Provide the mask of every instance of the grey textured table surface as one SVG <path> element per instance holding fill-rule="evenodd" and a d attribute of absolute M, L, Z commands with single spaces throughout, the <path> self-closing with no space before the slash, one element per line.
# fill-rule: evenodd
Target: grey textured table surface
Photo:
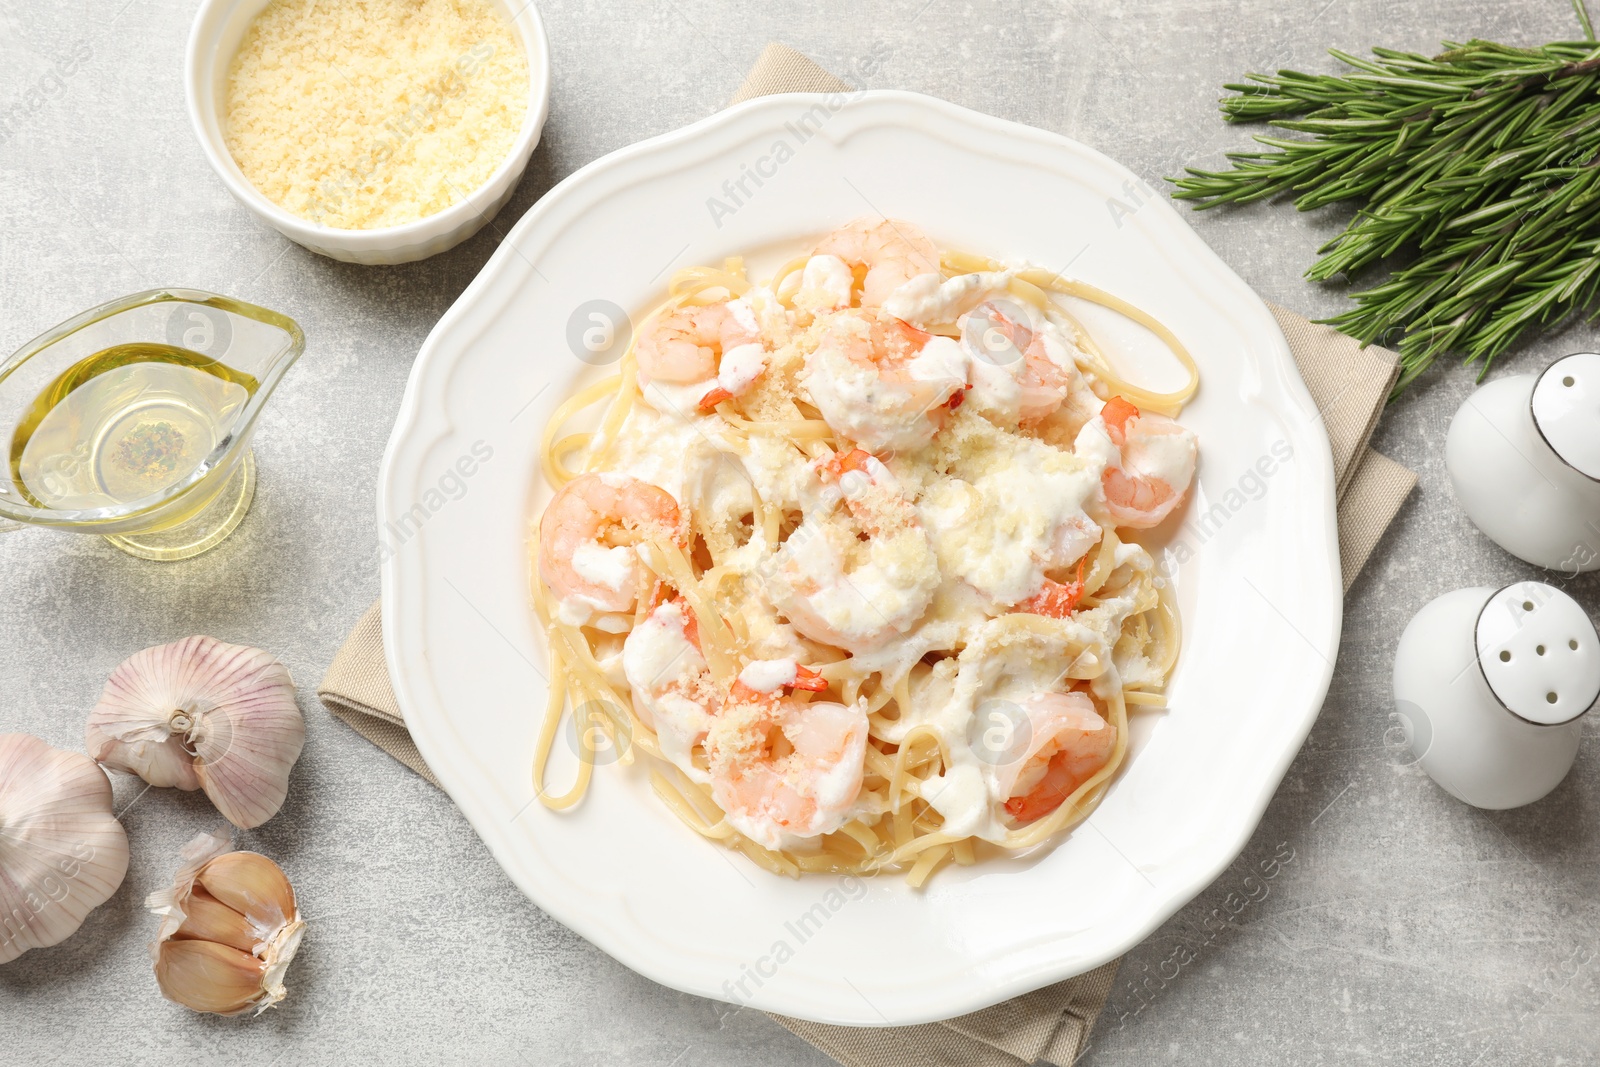
<path fill-rule="evenodd" d="M 880 43 L 891 55 L 871 84 L 921 91 L 1087 141 L 1160 186 L 1160 177 L 1246 141 L 1214 113 L 1219 84 L 1254 68 L 1331 68 L 1322 48 L 1432 47 L 1474 35 L 1525 44 L 1574 35 L 1564 0 L 1085 0 L 984 5 L 961 0 L 742 6 L 710 0 L 539 0 L 553 45 L 553 105 L 542 143 L 515 199 L 491 228 L 452 252 L 405 268 L 361 268 L 320 259 L 254 222 L 211 174 L 188 127 L 180 67 L 195 0 L 0 0 L 0 238 L 0 352 L 89 305 L 135 290 L 173 283 L 226 292 L 294 315 L 310 344 L 259 427 L 260 490 L 248 520 L 223 548 L 185 565 L 141 563 L 96 540 L 29 530 L 0 539 L 0 730 L 27 730 L 63 747 L 82 748 L 82 723 L 108 671 L 132 650 L 200 631 L 277 651 L 302 683 L 309 738 L 283 814 L 245 839 L 291 871 L 313 925 L 284 1006 L 252 1023 L 194 1016 L 159 999 L 149 971 L 144 895 L 168 877 L 181 843 L 217 820 L 201 795 L 115 787 L 135 860 L 125 886 L 71 941 L 0 969 L 0 1059 L 5 1062 L 232 1063 L 824 1064 L 828 1060 L 760 1014 L 678 994 L 633 975 L 523 899 L 446 798 L 323 712 L 309 693 L 346 632 L 377 593 L 373 496 L 376 472 L 411 362 L 428 330 L 485 261 L 508 226 L 556 180 L 604 153 L 699 118 L 723 105 L 767 40 L 779 38 L 839 71 Z M 1547 800 L 1518 811 L 1485 814 L 1454 802 L 1394 751 L 1388 677 L 1393 646 L 1411 613 L 1440 592 L 1532 573 L 1482 538 L 1455 506 L 1441 463 L 1444 429 L 1472 379 L 1454 365 L 1434 372 L 1383 420 L 1376 446 L 1419 472 L 1420 486 L 1349 596 L 1339 666 L 1319 721 L 1237 864 L 1126 959 L 1085 1063 L 1596 1063 L 1600 1051 L 1600 722 L 1590 721 L 1574 772 Z M 1308 313 L 1331 313 L 1342 297 L 1298 277 L 1337 219 L 1263 207 L 1192 216 L 1199 233 L 1265 298 Z M 1496 371 L 1525 370 L 1595 340 L 1585 328 L 1531 345 Z M 92 56 L 64 80 L 48 72 L 82 41 Z M 1570 586 L 1590 608 L 1600 608 L 1600 582 Z"/>

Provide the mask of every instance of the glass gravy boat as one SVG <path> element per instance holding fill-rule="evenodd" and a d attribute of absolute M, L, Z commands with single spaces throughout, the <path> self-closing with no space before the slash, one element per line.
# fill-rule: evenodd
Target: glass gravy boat
<path fill-rule="evenodd" d="M 121 550 L 145 559 L 174 560 L 196 556 L 224 540 L 245 516 L 254 494 L 255 466 L 248 444 L 258 416 L 284 374 L 304 349 L 304 336 L 294 320 L 263 308 L 198 290 L 172 288 L 138 293 L 89 310 L 36 337 L 0 366 L 0 531 L 29 525 L 100 534 Z"/>

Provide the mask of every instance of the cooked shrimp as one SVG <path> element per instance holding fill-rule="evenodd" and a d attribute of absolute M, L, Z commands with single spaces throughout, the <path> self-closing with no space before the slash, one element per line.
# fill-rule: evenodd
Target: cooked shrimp
<path fill-rule="evenodd" d="M 1019 420 L 1024 427 L 1035 424 L 1052 414 L 1062 405 L 1068 393 L 1068 375 L 1044 353 L 1043 343 L 1036 339 L 1024 353 L 1024 364 L 1020 377 L 1022 389 L 1019 406 Z"/>
<path fill-rule="evenodd" d="M 649 323 L 639 336 L 635 348 L 640 377 L 645 381 L 657 380 L 677 384 L 699 383 L 715 377 L 723 357 L 741 346 L 760 343 L 759 327 L 748 306 L 738 301 L 725 301 L 701 306 L 684 306 L 665 311 Z"/>
<path fill-rule="evenodd" d="M 958 322 L 970 349 L 974 349 L 973 377 L 976 383 L 980 367 L 993 368 L 1013 380 L 1014 387 L 995 390 L 1008 394 L 1002 402 L 1007 408 L 1014 404 L 1017 420 L 1024 426 L 1036 425 L 1059 409 L 1069 394 L 1070 374 L 1048 351 L 1045 334 L 1026 321 L 1021 307 L 997 301 L 985 301 Z M 989 384 L 993 390 L 999 382 Z"/>
<path fill-rule="evenodd" d="M 612 474 L 584 474 L 563 487 L 549 503 L 540 522 L 539 567 L 542 578 L 559 599 L 594 611 L 625 612 L 633 610 L 647 574 L 634 546 L 649 538 L 682 536 L 682 519 L 676 500 L 662 488 L 631 477 Z"/>
<path fill-rule="evenodd" d="M 713 721 L 704 746 L 709 757 L 713 798 L 737 830 L 766 848 L 776 850 L 835 831 L 846 821 L 862 787 L 868 720 L 864 702 L 848 705 L 825 701 L 803 702 L 790 696 L 769 696 L 727 704 Z"/>
<path fill-rule="evenodd" d="M 800 380 L 825 420 L 835 432 L 871 451 L 916 449 L 930 442 L 966 386 L 966 357 L 958 343 L 949 338 L 930 335 L 892 317 L 871 310 L 842 312 L 830 318 L 822 330 L 816 348 L 807 356 Z"/>
<path fill-rule="evenodd" d="M 864 307 L 878 307 L 895 289 L 918 275 L 939 273 L 940 263 L 937 247 L 916 226 L 900 220 L 859 218 L 825 236 L 813 251 L 813 256 L 832 255 L 857 272 L 864 271 L 860 304 Z"/>
<path fill-rule="evenodd" d="M 1118 460 L 1108 465 L 1101 479 L 1108 512 L 1118 525 L 1144 530 L 1162 522 L 1185 497 L 1196 468 L 1197 446 L 1193 432 L 1168 417 L 1143 412 L 1118 396 L 1108 400 L 1100 415 L 1106 434 L 1118 450 Z"/>
<path fill-rule="evenodd" d="M 1028 728 L 1027 742 L 1014 759 L 996 768 L 996 784 L 1006 812 L 1021 823 L 1031 822 L 1057 809 L 1072 792 L 1108 763 L 1115 746 L 1117 732 L 1100 716 L 1090 698 L 1082 693 L 1039 692 L 1019 702 Z"/>
<path fill-rule="evenodd" d="M 868 650 L 911 628 L 924 614 L 940 581 L 937 558 L 913 507 L 885 466 L 876 458 L 858 449 L 827 461 L 818 468 L 825 482 L 837 482 L 837 496 L 844 501 L 846 515 L 840 516 L 827 497 L 811 508 L 777 555 L 769 586 L 774 604 L 804 636 L 854 652 Z"/>
<path fill-rule="evenodd" d="M 655 732 L 662 754 L 693 777 L 703 777 L 691 761 L 692 750 L 703 742 L 719 703 L 709 668 L 701 652 L 695 616 L 679 599 L 662 602 L 628 634 L 622 648 L 622 664 L 637 717 Z"/>

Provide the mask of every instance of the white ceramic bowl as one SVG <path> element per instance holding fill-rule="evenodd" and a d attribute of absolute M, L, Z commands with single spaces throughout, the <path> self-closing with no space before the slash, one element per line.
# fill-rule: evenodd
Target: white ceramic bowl
<path fill-rule="evenodd" d="M 363 230 L 331 228 L 294 215 L 268 199 L 245 177 L 227 147 L 224 136 L 227 69 L 249 25 L 270 0 L 203 0 L 193 23 L 187 47 L 185 78 L 187 102 L 192 125 L 208 160 L 234 197 L 261 219 L 309 250 L 338 260 L 364 264 L 398 264 L 422 259 L 446 250 L 467 239 L 487 223 L 510 198 L 538 140 L 549 108 L 549 45 L 535 4 L 489 0 L 512 20 L 513 30 L 525 51 L 529 72 L 529 96 L 525 119 L 511 152 L 484 184 L 462 200 L 432 215 L 404 225 Z"/>
<path fill-rule="evenodd" d="M 959 1015 L 1090 969 L 1129 949 L 1218 876 L 1244 846 L 1321 706 L 1337 651 L 1342 607 L 1330 444 L 1271 313 L 1165 202 L 1126 169 L 1077 142 L 910 93 L 767 96 L 593 162 L 559 184 L 524 216 L 422 346 L 382 468 L 377 496 L 383 543 L 383 634 L 394 689 L 421 754 L 512 878 L 544 910 L 642 974 L 679 989 L 812 1020 L 861 1025 L 909 1024 Z M 1202 458 L 1187 512 L 1150 542 L 1175 582 L 1186 638 L 1164 711 L 1138 713 L 1128 762 L 1092 818 L 1050 849 L 939 872 L 921 892 L 897 878 L 776 877 L 690 831 L 652 794 L 646 761 L 598 767 L 590 793 L 574 811 L 550 812 L 535 799 L 529 769 L 545 699 L 545 640 L 529 605 L 529 527 L 551 494 L 538 469 L 543 424 L 573 389 L 608 372 L 585 342 L 597 307 L 612 303 L 634 316 L 659 300 L 672 269 L 742 253 L 759 277 L 843 221 L 876 210 L 921 224 L 939 245 L 1050 265 L 1130 300 L 1172 328 L 1197 359 L 1203 384 L 1181 419 L 1198 433 Z M 1131 375 L 1161 388 L 1176 378 L 1175 360 L 1143 329 L 1091 319 Z M 568 740 L 550 783 L 564 789 L 572 760 Z"/>

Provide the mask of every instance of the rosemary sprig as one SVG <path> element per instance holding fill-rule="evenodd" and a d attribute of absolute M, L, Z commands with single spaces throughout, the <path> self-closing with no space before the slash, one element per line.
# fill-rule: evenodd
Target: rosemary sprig
<path fill-rule="evenodd" d="M 1283 71 L 1225 87 L 1239 94 L 1221 101 L 1228 122 L 1267 121 L 1276 128 L 1310 137 L 1256 136 L 1267 150 L 1230 153 L 1231 171 L 1188 169 L 1173 195 L 1205 207 L 1291 194 L 1300 211 L 1344 201 L 1359 201 L 1357 216 L 1321 252 L 1306 276 L 1317 281 L 1354 274 L 1377 263 L 1390 268 L 1388 280 L 1351 294 L 1355 307 L 1326 321 L 1367 344 L 1398 333 L 1402 369 L 1395 396 L 1445 352 L 1456 351 L 1485 369 L 1528 329 L 1549 327 L 1572 313 L 1592 306 L 1600 292 L 1600 54 L 1581 0 L 1572 0 L 1590 40 L 1519 48 L 1478 40 L 1453 45 L 1434 58 L 1377 47 L 1371 60 L 1332 51 L 1351 71 L 1337 76 Z"/>

